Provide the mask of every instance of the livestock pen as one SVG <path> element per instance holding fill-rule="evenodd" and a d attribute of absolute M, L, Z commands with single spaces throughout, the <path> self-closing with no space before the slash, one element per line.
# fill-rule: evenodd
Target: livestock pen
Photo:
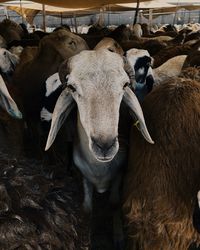
<path fill-rule="evenodd" d="M 200 214 L 199 195 L 200 188 L 199 177 L 199 122 L 200 28 L 199 19 L 193 20 L 192 10 L 197 15 L 200 8 L 198 2 L 186 4 L 179 1 L 180 6 L 171 1 L 139 2 L 131 4 L 124 0 L 119 5 L 117 0 L 107 1 L 108 5 L 101 7 L 99 1 L 54 1 L 38 0 L 39 4 L 20 1 L 18 10 L 15 1 L 11 7 L 7 3 L 3 5 L 4 14 L 9 17 L 9 8 L 23 14 L 20 25 L 11 17 L 0 22 L 0 166 L 0 249 L 5 250 L 30 249 L 47 250 L 195 250 L 199 249 Z M 162 25 L 160 4 L 169 9 L 169 24 Z M 49 25 L 51 13 L 59 18 L 60 26 L 53 23 L 50 29 L 42 30 L 45 25 Z M 82 34 L 80 25 L 85 15 L 89 23 Z M 37 14 L 42 15 L 42 22 L 34 26 L 37 21 Z M 184 9 L 186 22 L 190 11 L 190 23 L 184 23 Z M 111 11 L 116 13 L 118 20 L 112 19 Z M 33 10 L 25 8 L 31 4 L 37 8 Z M 159 9 L 152 11 L 148 5 Z M 123 10 L 123 16 L 119 14 L 118 10 Z M 31 32 L 28 26 L 25 22 L 30 22 Z M 55 7 L 47 4 L 60 5 Z"/>

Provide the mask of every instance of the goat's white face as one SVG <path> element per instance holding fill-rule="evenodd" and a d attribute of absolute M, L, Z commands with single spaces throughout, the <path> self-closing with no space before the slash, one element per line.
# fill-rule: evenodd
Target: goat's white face
<path fill-rule="evenodd" d="M 119 147 L 118 140 L 118 131 L 119 111 L 120 105 L 124 92 L 123 86 L 130 81 L 128 76 L 123 68 L 123 61 L 118 54 L 108 52 L 105 50 L 96 50 L 98 51 L 83 52 L 72 58 L 70 64 L 71 72 L 69 76 L 67 85 L 70 90 L 72 96 L 76 102 L 79 112 L 80 122 L 87 136 L 90 150 L 92 153 L 98 160 L 105 161 L 111 160 L 117 152 Z"/>
<path fill-rule="evenodd" d="M 66 88 L 61 94 L 57 101 L 52 118 L 51 127 L 47 141 L 46 150 L 50 147 L 53 142 L 60 127 L 62 126 L 63 122 L 71 110 L 73 103 L 76 103 L 78 108 L 78 125 L 80 136 L 83 140 L 85 145 L 83 147 L 89 148 L 90 155 L 91 155 L 98 161 L 105 162 L 113 159 L 118 151 L 119 146 L 118 139 L 118 133 L 119 111 L 122 98 L 134 113 L 140 123 L 142 133 L 148 142 L 153 143 L 147 130 L 141 108 L 136 97 L 127 85 L 131 81 L 124 69 L 124 62 L 120 55 L 109 51 L 105 49 L 99 49 L 95 51 L 83 51 L 79 54 L 72 57 L 69 61 L 62 64 L 59 74 L 62 83 L 66 84 Z"/>
<path fill-rule="evenodd" d="M 0 68 L 1 72 L 6 73 L 6 74 L 14 71 L 15 67 L 18 62 L 18 57 L 7 50 L 3 48 L 0 48 Z"/>
<path fill-rule="evenodd" d="M 131 49 L 127 51 L 126 56 L 128 61 L 132 68 L 135 78 L 136 83 L 143 84 L 145 84 L 146 80 L 147 77 L 151 75 L 153 79 L 151 64 L 152 65 L 153 64 L 153 60 L 149 54 L 147 50 L 137 49 Z"/>

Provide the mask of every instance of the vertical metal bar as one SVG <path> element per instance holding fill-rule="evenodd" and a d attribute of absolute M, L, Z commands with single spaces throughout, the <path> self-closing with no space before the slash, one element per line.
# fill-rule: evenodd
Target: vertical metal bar
<path fill-rule="evenodd" d="M 45 4 L 42 4 L 43 20 L 43 29 L 45 33 L 46 31 L 46 17 Z"/>
<path fill-rule="evenodd" d="M 60 15 L 61 19 L 61 25 L 63 25 L 63 15 L 61 11 L 61 17 Z"/>
<path fill-rule="evenodd" d="M 191 11 L 189 10 L 189 11 L 188 23 L 192 22 L 191 21 Z"/>
<path fill-rule="evenodd" d="M 8 19 L 8 15 L 7 6 L 4 6 L 4 11 L 6 18 L 7 19 Z"/>
<path fill-rule="evenodd" d="M 108 26 L 110 26 L 110 5 L 108 5 Z"/>
<path fill-rule="evenodd" d="M 153 10 L 151 9 L 149 9 L 149 25 L 150 29 L 152 26 L 153 14 Z"/>
<path fill-rule="evenodd" d="M 136 24 L 137 23 L 137 19 L 139 10 L 140 0 L 137 0 L 137 3 L 135 13 L 134 20 L 133 24 Z"/>
<path fill-rule="evenodd" d="M 176 23 L 177 13 L 177 9 L 174 14 L 173 25 Z"/>
<path fill-rule="evenodd" d="M 78 33 L 77 24 L 76 13 L 74 13 L 74 20 L 75 28 L 75 32 Z"/>
<path fill-rule="evenodd" d="M 24 19 L 23 12 L 22 4 L 21 0 L 20 1 L 20 10 L 22 19 L 22 23 L 24 23 Z"/>
<path fill-rule="evenodd" d="M 199 18 L 198 22 L 200 23 L 200 10 L 199 13 Z"/>

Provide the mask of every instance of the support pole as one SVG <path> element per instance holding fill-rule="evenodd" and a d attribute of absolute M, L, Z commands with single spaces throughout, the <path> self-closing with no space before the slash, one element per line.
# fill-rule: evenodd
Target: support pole
<path fill-rule="evenodd" d="M 4 13 L 6 17 L 7 20 L 9 18 L 8 15 L 7 7 L 5 5 L 4 8 Z"/>
<path fill-rule="evenodd" d="M 24 15 L 23 11 L 22 4 L 21 0 L 20 1 L 20 10 L 22 19 L 22 23 L 24 23 L 24 18 L 23 13 Z"/>
<path fill-rule="evenodd" d="M 61 27 L 63 24 L 63 16 L 62 11 L 60 16 L 61 18 Z"/>
<path fill-rule="evenodd" d="M 108 21 L 107 25 L 110 26 L 110 5 L 108 5 Z"/>
<path fill-rule="evenodd" d="M 72 16 L 70 18 L 71 24 L 71 28 L 73 31 L 74 33 L 74 28 Z"/>
<path fill-rule="evenodd" d="M 152 27 L 153 15 L 153 10 L 151 9 L 149 9 L 149 27 L 151 28 Z"/>
<path fill-rule="evenodd" d="M 199 13 L 199 18 L 198 22 L 200 23 L 200 10 Z"/>
<path fill-rule="evenodd" d="M 134 20 L 133 24 L 134 26 L 137 22 L 137 19 L 139 10 L 140 0 L 137 0 L 137 4 L 136 7 Z"/>
<path fill-rule="evenodd" d="M 176 22 L 177 16 L 177 10 L 176 10 L 174 15 L 173 24 L 173 26 Z"/>
<path fill-rule="evenodd" d="M 74 20 L 75 28 L 75 32 L 78 33 L 77 24 L 76 13 L 74 13 Z"/>
<path fill-rule="evenodd" d="M 189 11 L 188 23 L 192 22 L 191 21 L 191 11 Z"/>
<path fill-rule="evenodd" d="M 43 29 L 45 33 L 46 31 L 46 17 L 45 4 L 42 4 L 43 20 Z"/>

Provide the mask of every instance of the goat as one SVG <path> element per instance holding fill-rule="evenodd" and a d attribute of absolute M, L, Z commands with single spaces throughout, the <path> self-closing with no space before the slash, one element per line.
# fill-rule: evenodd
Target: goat
<path fill-rule="evenodd" d="M 183 68 L 190 67 L 196 67 L 200 66 L 200 62 L 199 58 L 200 54 L 200 42 L 198 42 L 191 50 L 189 54 L 188 52 L 188 55 L 183 66 Z"/>
<path fill-rule="evenodd" d="M 48 150 L 54 141 L 59 130 L 68 116 L 73 107 L 77 106 L 77 121 L 75 137 L 73 141 L 73 158 L 76 165 L 83 175 L 84 195 L 83 208 L 88 212 L 92 210 L 92 199 L 94 186 L 98 193 L 103 193 L 110 189 L 110 202 L 115 206 L 119 205 L 119 190 L 124 164 L 125 166 L 127 155 L 127 134 L 129 130 L 130 123 L 128 119 L 126 107 L 122 112 L 124 106 L 121 104 L 122 98 L 134 114 L 133 116 L 137 117 L 141 131 L 144 137 L 149 143 L 153 143 L 146 127 L 143 115 L 138 100 L 132 91 L 128 86 L 130 80 L 124 69 L 125 65 L 123 60 L 119 54 L 111 52 L 106 49 L 98 49 L 91 51 L 83 51 L 62 64 L 59 71 L 60 79 L 65 88 L 62 92 L 57 101 L 53 112 L 50 131 L 48 137 L 45 150 Z M 121 237 L 114 238 L 115 244 L 119 241 L 121 241 Z M 113 216 L 113 224 L 115 229 L 116 220 Z M 116 236 L 115 230 L 113 235 Z"/>
<path fill-rule="evenodd" d="M 15 68 L 19 61 L 19 57 L 7 50 L 3 48 L 0 48 L 0 71 L 2 75 L 8 76 L 14 72 Z"/>
<path fill-rule="evenodd" d="M 132 30 L 134 35 L 139 38 L 141 38 L 143 34 L 143 32 L 142 28 L 140 24 L 136 24 L 134 25 Z"/>
<path fill-rule="evenodd" d="M 78 107 L 77 136 L 74 148 L 74 160 L 76 165 L 80 170 L 84 177 L 84 183 L 85 193 L 84 206 L 86 210 L 91 210 L 92 206 L 92 199 L 93 185 L 96 187 L 97 191 L 101 193 L 106 191 L 114 177 L 119 173 L 124 161 L 125 154 L 125 150 L 119 148 L 118 133 L 118 125 L 120 104 L 123 99 L 133 111 L 140 121 L 140 125 L 142 129 L 144 137 L 151 143 L 153 142 L 148 133 L 140 107 L 136 97 L 126 84 L 130 81 L 128 76 L 124 70 L 124 66 L 123 59 L 117 54 L 104 49 L 99 49 L 95 51 L 84 51 L 71 58 L 70 63 L 66 62 L 61 66 L 60 73 L 61 82 L 66 84 L 66 76 L 67 78 L 67 87 L 60 95 L 55 106 L 52 118 L 51 126 L 45 150 L 48 150 L 52 144 L 61 126 L 74 105 L 74 100 Z"/>
<path fill-rule="evenodd" d="M 130 49 L 125 54 L 129 64 L 131 66 L 134 79 L 134 81 L 132 81 L 132 87 L 135 91 L 135 93 L 140 102 L 141 101 L 142 101 L 146 95 L 147 94 L 152 90 L 154 82 L 153 72 L 151 67 L 153 60 L 150 56 L 148 52 L 149 51 L 138 49 Z"/>
<path fill-rule="evenodd" d="M 39 48 L 28 47 L 24 49 L 22 53 L 20 62 L 14 73 L 13 80 L 14 85 L 19 89 L 21 110 L 24 116 L 27 126 L 27 133 L 30 138 L 32 150 L 34 154 L 38 157 L 40 156 L 43 157 L 43 147 L 41 139 L 42 137 L 41 133 L 40 112 L 43 106 L 43 102 L 45 97 L 45 82 L 49 76 L 57 72 L 60 65 L 64 60 L 72 56 L 85 49 L 88 49 L 87 45 L 83 39 L 76 35 L 68 31 L 64 30 L 59 30 L 41 39 Z M 29 54 L 30 49 L 32 53 Z M 32 101 L 34 98 L 34 102 Z"/>
<path fill-rule="evenodd" d="M 200 132 L 200 83 L 190 79 L 179 78 L 175 78 L 161 85 L 153 90 L 145 99 L 143 103 L 144 114 L 151 134 L 156 142 L 155 145 L 151 146 L 143 141 L 137 130 L 133 127 L 131 133 L 130 142 L 129 163 L 125 179 L 124 178 L 123 204 L 124 212 L 127 219 L 127 228 L 130 241 L 128 249 L 156 250 L 160 249 L 165 250 L 187 250 L 193 242 L 198 245 L 200 242 L 200 237 L 193 227 L 192 217 L 196 201 L 196 195 L 200 187 L 199 181 L 200 169 L 200 145 L 199 140 Z"/>
<path fill-rule="evenodd" d="M 181 77 L 192 79 L 200 82 L 200 67 L 188 67 L 183 69 L 182 70 L 180 76 Z"/>
<path fill-rule="evenodd" d="M 99 49 L 105 48 L 112 52 L 114 52 L 120 54 L 122 57 L 124 53 L 124 52 L 120 45 L 113 39 L 108 37 L 103 38 L 95 47 L 94 50 Z"/>
<path fill-rule="evenodd" d="M 178 46 L 173 46 L 167 47 L 160 51 L 158 53 L 153 56 L 154 60 L 154 64 L 153 67 L 156 68 L 160 66 L 168 60 L 173 57 L 180 55 L 187 55 L 189 54 L 191 50 L 191 46 L 185 45 L 180 45 Z"/>

